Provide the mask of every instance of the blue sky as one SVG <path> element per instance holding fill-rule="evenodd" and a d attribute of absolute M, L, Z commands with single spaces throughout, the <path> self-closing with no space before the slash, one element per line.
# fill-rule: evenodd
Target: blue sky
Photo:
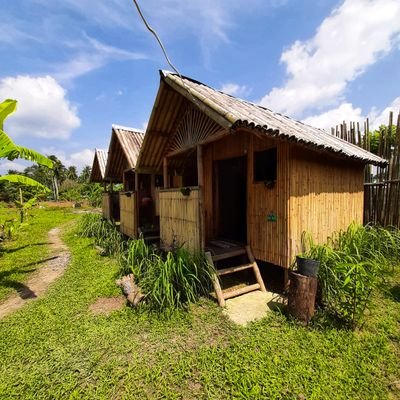
<path fill-rule="evenodd" d="M 386 121 L 389 109 L 400 110 L 400 2 L 396 0 L 303 0 L 138 0 L 148 21 L 160 34 L 170 57 L 181 73 L 229 93 L 264 105 L 274 110 L 326 129 L 345 120 L 363 120 L 368 115 L 375 126 Z M 37 0 L 11 1 L 0 0 L 0 51 L 3 56 L 0 68 L 0 100 L 13 97 L 19 101 L 19 110 L 6 122 L 5 129 L 17 142 L 49 154 L 57 154 L 67 166 L 91 164 L 94 148 L 107 148 L 112 124 L 144 128 L 148 120 L 159 83 L 158 69 L 169 69 L 155 40 L 145 29 L 131 0 L 67 0 L 59 1 Z M 1 173 L 10 167 L 22 168 L 23 162 L 12 163 L 0 162 Z"/>

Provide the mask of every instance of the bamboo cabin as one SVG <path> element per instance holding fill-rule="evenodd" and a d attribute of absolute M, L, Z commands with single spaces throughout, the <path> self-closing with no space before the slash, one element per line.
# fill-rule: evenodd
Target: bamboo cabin
<path fill-rule="evenodd" d="M 103 184 L 104 188 L 102 199 L 102 211 L 104 218 L 111 219 L 111 203 L 109 193 L 107 193 L 107 182 L 105 178 L 105 172 L 107 161 L 107 151 L 99 149 L 95 149 L 95 153 L 90 175 L 89 182 L 94 183 L 99 183 Z"/>
<path fill-rule="evenodd" d="M 105 179 L 109 184 L 109 190 L 103 193 L 103 215 L 108 218 L 116 222 L 120 220 L 120 228 L 121 232 L 127 235 L 132 236 L 136 230 L 135 219 L 136 209 L 134 191 L 135 186 L 134 181 L 135 175 L 134 170 L 139 152 L 144 136 L 144 132 L 138 129 L 131 128 L 117 125 L 112 125 L 112 130 L 105 173 Z M 123 184 L 122 191 L 115 191 L 115 184 Z"/>
<path fill-rule="evenodd" d="M 192 250 L 208 251 L 214 262 L 245 253 L 251 262 L 242 266 L 222 269 L 220 275 L 253 266 L 261 265 L 261 272 L 269 265 L 279 266 L 286 272 L 294 258 L 301 250 L 301 236 L 303 231 L 309 231 L 317 242 L 325 241 L 332 232 L 346 228 L 353 221 L 363 223 L 364 164 L 384 165 L 386 161 L 369 152 L 316 128 L 304 124 L 260 106 L 228 95 L 192 79 L 161 71 L 160 85 L 136 166 L 136 175 L 151 177 L 149 198 L 155 199 L 155 180 L 164 187 L 157 191 L 157 205 L 152 222 L 159 224 L 161 241 L 168 244 L 173 243 L 186 246 Z M 258 282 L 252 288 L 264 289 L 257 268 L 253 268 Z M 227 298 L 220 294 L 220 305 Z M 114 159 L 109 159 L 110 171 Z"/>

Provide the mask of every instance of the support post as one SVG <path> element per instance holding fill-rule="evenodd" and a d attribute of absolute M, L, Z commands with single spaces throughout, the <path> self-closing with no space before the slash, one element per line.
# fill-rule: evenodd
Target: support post
<path fill-rule="evenodd" d="M 205 225 L 204 208 L 203 204 L 204 190 L 204 179 L 203 156 L 203 148 L 200 144 L 197 147 L 197 159 L 198 181 L 198 185 L 200 190 L 199 197 L 199 210 L 200 228 L 199 226 L 200 232 L 200 245 L 202 251 L 205 247 L 205 228 L 204 230 Z"/>
<path fill-rule="evenodd" d="M 163 175 L 164 185 L 164 189 L 167 189 L 169 187 L 168 182 L 168 162 L 166 157 L 164 157 L 163 160 Z"/>
<path fill-rule="evenodd" d="M 134 225 L 135 237 L 139 237 L 139 230 L 138 232 L 139 226 L 139 218 L 140 214 L 139 205 L 139 175 L 135 170 L 135 190 L 134 194 L 135 198 L 135 206 L 134 215 L 135 221 Z"/>

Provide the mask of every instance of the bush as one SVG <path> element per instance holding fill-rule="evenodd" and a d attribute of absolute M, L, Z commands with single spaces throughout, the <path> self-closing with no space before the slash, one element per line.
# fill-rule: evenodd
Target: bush
<path fill-rule="evenodd" d="M 81 236 L 95 239 L 95 243 L 102 248 L 104 255 L 118 255 L 121 268 L 121 274 L 133 273 L 136 282 L 140 287 L 146 299 L 146 304 L 153 310 L 162 312 L 185 308 L 191 303 L 196 302 L 201 295 L 207 295 L 211 289 L 212 277 L 215 271 L 206 260 L 203 254 L 192 254 L 183 248 L 176 248 L 171 251 L 163 252 L 147 245 L 142 238 L 135 240 L 124 240 L 123 236 L 112 223 L 103 218 L 100 214 L 91 213 L 83 216 L 78 229 Z"/>
<path fill-rule="evenodd" d="M 315 245 L 308 236 L 308 249 L 305 253 L 306 256 L 320 261 L 320 267 L 318 275 L 321 293 L 321 302 L 329 311 L 341 319 L 353 329 L 361 325 L 365 311 L 370 305 L 373 290 L 378 284 L 393 268 L 398 261 L 400 252 L 400 235 L 398 230 L 352 224 L 347 230 L 336 233 L 323 245 Z"/>
<path fill-rule="evenodd" d="M 94 238 L 95 240 L 95 244 L 102 248 L 103 252 L 102 255 L 115 255 L 120 256 L 124 251 L 126 244 L 122 234 L 117 230 L 113 223 L 102 217 L 102 215 L 95 213 L 84 214 L 81 220 L 78 229 L 79 234 L 83 237 Z"/>
<path fill-rule="evenodd" d="M 130 241 L 126 259 L 127 265 L 133 274 L 143 293 L 150 308 L 157 311 L 165 311 L 177 309 L 186 308 L 189 304 L 197 301 L 201 295 L 207 295 L 210 291 L 212 279 L 214 272 L 213 268 L 208 263 L 202 254 L 192 254 L 184 248 L 178 248 L 172 251 L 164 252 L 159 251 L 146 245 L 143 239 Z"/>

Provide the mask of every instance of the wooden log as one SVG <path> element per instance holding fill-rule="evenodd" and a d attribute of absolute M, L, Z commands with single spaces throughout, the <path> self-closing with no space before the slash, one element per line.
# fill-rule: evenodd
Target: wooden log
<path fill-rule="evenodd" d="M 288 302 L 288 313 L 293 316 L 305 324 L 308 324 L 315 312 L 315 301 L 317 290 L 317 284 L 318 282 L 316 277 L 308 277 L 291 271 L 290 276 L 290 280 Z"/>

